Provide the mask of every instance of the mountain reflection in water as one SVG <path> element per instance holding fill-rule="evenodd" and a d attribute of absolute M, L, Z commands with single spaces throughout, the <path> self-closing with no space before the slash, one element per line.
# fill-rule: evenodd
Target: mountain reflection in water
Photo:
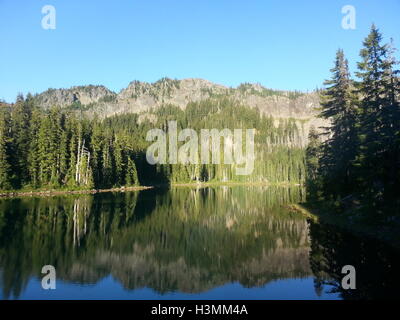
<path fill-rule="evenodd" d="M 327 249 L 323 246 L 329 244 L 328 237 L 319 229 L 320 225 L 311 224 L 311 228 L 320 240 L 310 239 L 310 223 L 301 215 L 289 211 L 284 204 L 302 201 L 305 194 L 303 188 L 271 188 L 255 186 L 244 186 L 210 188 L 186 188 L 156 189 L 135 192 L 64 196 L 44 198 L 21 198 L 0 200 L 0 284 L 3 299 L 24 298 L 24 293 L 32 285 L 40 286 L 40 282 L 31 282 L 42 277 L 41 270 L 44 265 L 53 265 L 57 272 L 57 281 L 62 281 L 64 285 L 53 291 L 62 290 L 66 285 L 77 289 L 89 284 L 94 285 L 111 276 L 119 286 L 132 292 L 148 287 L 159 295 L 166 296 L 171 293 L 207 295 L 210 290 L 230 284 L 239 283 L 241 288 L 263 288 L 273 281 L 288 279 L 312 279 L 314 285 L 312 294 L 316 297 L 322 293 L 324 285 L 335 288 L 335 277 L 325 262 Z"/>

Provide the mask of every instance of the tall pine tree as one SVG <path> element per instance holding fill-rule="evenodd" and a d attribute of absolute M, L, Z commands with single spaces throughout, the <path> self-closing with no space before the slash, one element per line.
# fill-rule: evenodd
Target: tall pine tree
<path fill-rule="evenodd" d="M 399 97 L 398 72 L 395 68 L 396 62 L 392 55 L 390 46 L 382 43 L 382 36 L 378 29 L 373 25 L 368 36 L 363 43 L 364 47 L 360 52 L 362 61 L 358 63 L 358 69 L 357 76 L 359 77 L 358 90 L 361 101 L 362 115 L 362 127 L 363 146 L 360 164 L 362 169 L 363 179 L 361 186 L 366 192 L 367 198 L 371 200 L 371 205 L 381 205 L 386 200 L 392 199 L 399 184 Z"/>
<path fill-rule="evenodd" d="M 325 132 L 328 136 L 323 145 L 323 156 L 321 160 L 321 171 L 324 176 L 324 184 L 323 186 L 325 195 L 335 197 L 347 195 L 351 191 L 354 180 L 354 159 L 355 161 L 358 142 L 358 113 L 356 105 L 356 101 L 353 92 L 353 86 L 348 67 L 348 62 L 344 55 L 343 51 L 339 49 L 336 54 L 335 64 L 332 70 L 332 78 L 323 83 L 328 87 L 322 96 L 322 109 L 321 116 L 331 121 L 331 125 Z"/>

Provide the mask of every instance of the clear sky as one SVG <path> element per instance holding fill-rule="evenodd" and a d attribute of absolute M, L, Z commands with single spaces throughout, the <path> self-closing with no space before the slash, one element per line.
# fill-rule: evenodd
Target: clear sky
<path fill-rule="evenodd" d="M 354 72 L 363 38 L 368 34 L 371 23 L 375 23 L 387 39 L 393 36 L 396 46 L 400 49 L 400 0 L 190 0 L 28 0 L 0 0 L 0 98 L 10 102 L 14 101 L 17 93 L 36 93 L 51 88 L 67 88 L 74 85 L 102 84 L 117 92 L 134 80 L 153 82 L 165 76 L 178 79 L 198 77 L 229 86 L 236 86 L 243 82 L 258 82 L 270 88 L 294 90 L 311 90 L 322 86 L 323 80 L 329 77 L 336 49 L 342 47 L 350 61 L 350 66 Z M 46 30 L 42 28 L 42 7 L 48 4 L 56 8 L 56 30 Z M 344 15 L 341 11 L 344 5 L 353 5 L 356 10 L 356 30 L 342 29 L 341 22 Z"/>

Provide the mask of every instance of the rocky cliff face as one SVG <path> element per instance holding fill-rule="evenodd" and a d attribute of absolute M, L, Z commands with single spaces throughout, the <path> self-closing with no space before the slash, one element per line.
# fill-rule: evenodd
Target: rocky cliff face
<path fill-rule="evenodd" d="M 226 96 L 252 108 L 258 108 L 262 113 L 278 118 L 294 118 L 302 122 L 302 131 L 303 141 L 306 142 L 310 126 L 318 127 L 327 125 L 326 121 L 317 118 L 319 103 L 319 96 L 316 92 L 306 93 L 272 90 L 257 84 L 243 84 L 234 89 L 202 79 L 191 79 L 175 80 L 164 78 L 152 83 L 133 81 L 124 89 L 117 94 L 102 86 L 80 86 L 67 89 L 50 89 L 35 96 L 37 104 L 45 108 L 53 106 L 83 110 L 88 116 L 97 114 L 101 117 L 107 117 L 118 114 L 131 113 L 140 113 L 142 118 L 152 116 L 150 111 L 164 104 L 171 104 L 184 109 L 189 102 L 196 102 L 214 97 Z"/>
<path fill-rule="evenodd" d="M 103 102 L 108 100 L 113 101 L 115 100 L 116 94 L 103 86 L 97 86 L 90 85 L 86 86 L 78 86 L 72 87 L 68 89 L 50 89 L 40 94 L 35 96 L 36 103 L 46 109 L 53 106 L 68 107 L 78 103 L 84 106 Z"/>
<path fill-rule="evenodd" d="M 317 93 L 304 93 L 272 90 L 265 88 L 258 84 L 243 84 L 236 88 L 232 88 L 217 84 L 201 79 L 191 79 L 175 80 L 164 78 L 156 82 L 151 83 L 136 81 L 131 82 L 127 88 L 123 89 L 117 94 L 102 86 L 79 86 L 68 89 L 50 89 L 35 96 L 38 105 L 48 108 L 52 106 L 68 107 L 74 104 L 78 103 L 89 108 L 91 112 L 101 111 L 102 115 L 106 117 L 114 114 L 130 112 L 138 113 L 159 107 L 163 104 L 172 104 L 184 109 L 189 102 L 195 102 L 218 96 L 226 96 L 250 107 L 255 107 L 266 114 L 281 118 L 289 118 L 308 119 L 317 115 L 315 110 L 319 105 L 319 99 Z"/>

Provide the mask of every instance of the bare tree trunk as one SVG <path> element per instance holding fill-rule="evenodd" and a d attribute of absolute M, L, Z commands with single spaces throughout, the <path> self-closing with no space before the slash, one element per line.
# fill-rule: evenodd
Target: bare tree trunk
<path fill-rule="evenodd" d="M 78 146 L 77 159 L 76 166 L 75 179 L 76 183 L 79 183 L 79 174 L 80 158 L 81 141 L 80 137 L 79 139 Z"/>
<path fill-rule="evenodd" d="M 87 151 L 87 165 L 86 172 L 85 177 L 86 175 L 85 184 L 87 185 L 89 181 L 89 175 L 90 169 L 89 171 L 90 167 L 89 168 L 90 164 L 90 153 L 91 152 Z"/>

